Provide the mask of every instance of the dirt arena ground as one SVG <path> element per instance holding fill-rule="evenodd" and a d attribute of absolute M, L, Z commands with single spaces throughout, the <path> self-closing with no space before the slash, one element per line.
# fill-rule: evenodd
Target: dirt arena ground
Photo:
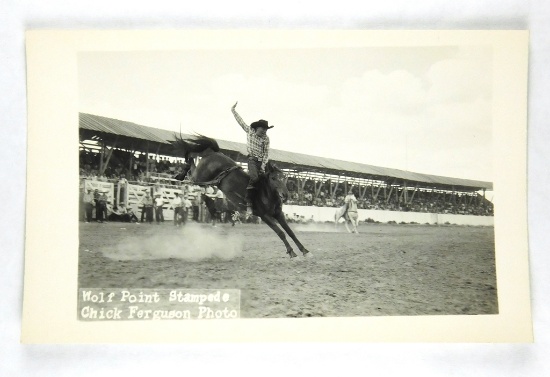
<path fill-rule="evenodd" d="M 157 288 L 241 289 L 241 317 L 375 316 L 390 315 L 498 314 L 494 251 L 494 228 L 487 227 L 381 224 L 360 224 L 359 234 L 348 234 L 341 223 L 337 230 L 330 224 L 291 225 L 300 240 L 311 252 L 312 256 L 305 257 L 295 248 L 299 256 L 291 260 L 285 253 L 285 248 L 274 232 L 265 225 L 244 224 L 233 227 L 229 224 L 214 226 L 188 223 L 184 228 L 176 228 L 169 222 L 159 225 L 119 223 L 80 223 L 79 272 L 79 287 L 84 288 Z"/>

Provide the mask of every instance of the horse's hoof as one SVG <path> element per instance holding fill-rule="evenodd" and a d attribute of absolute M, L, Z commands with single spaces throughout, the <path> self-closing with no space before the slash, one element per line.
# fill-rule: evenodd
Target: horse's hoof
<path fill-rule="evenodd" d="M 296 255 L 293 250 L 289 250 L 288 249 L 287 254 L 289 254 L 290 258 L 292 258 L 297 257 L 297 253 Z"/>
<path fill-rule="evenodd" d="M 306 256 L 309 252 L 310 251 L 304 248 L 305 249 L 301 250 L 303 254 L 303 256 Z"/>

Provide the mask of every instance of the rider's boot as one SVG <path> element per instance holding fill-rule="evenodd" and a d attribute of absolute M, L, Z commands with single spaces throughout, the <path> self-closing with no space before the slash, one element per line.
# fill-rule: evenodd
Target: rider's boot
<path fill-rule="evenodd" d="M 248 216 L 252 216 L 253 212 L 252 204 L 252 200 L 251 199 L 254 188 L 249 186 L 246 191 L 246 195 L 245 199 L 247 208 L 246 211 Z"/>

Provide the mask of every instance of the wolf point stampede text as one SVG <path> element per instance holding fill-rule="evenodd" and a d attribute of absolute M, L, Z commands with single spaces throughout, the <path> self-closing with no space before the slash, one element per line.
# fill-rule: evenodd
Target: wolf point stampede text
<path fill-rule="evenodd" d="M 79 296 L 79 319 L 91 321 L 104 320 L 155 320 L 210 319 L 227 319 L 238 318 L 240 313 L 240 290 L 190 290 L 174 289 L 170 290 L 164 289 L 159 290 L 93 289 L 81 289 Z"/>

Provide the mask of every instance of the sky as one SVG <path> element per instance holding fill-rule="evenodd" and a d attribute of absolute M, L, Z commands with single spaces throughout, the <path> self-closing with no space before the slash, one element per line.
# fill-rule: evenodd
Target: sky
<path fill-rule="evenodd" d="M 490 46 L 464 46 L 428 47 L 383 47 L 303 49 L 143 51 L 121 52 L 81 52 L 78 57 L 79 111 L 178 132 L 203 134 L 217 139 L 246 142 L 246 136 L 233 117 L 230 107 L 238 101 L 237 110 L 247 123 L 264 118 L 275 128 L 268 130 L 271 148 L 422 173 L 492 182 L 492 56 Z"/>

